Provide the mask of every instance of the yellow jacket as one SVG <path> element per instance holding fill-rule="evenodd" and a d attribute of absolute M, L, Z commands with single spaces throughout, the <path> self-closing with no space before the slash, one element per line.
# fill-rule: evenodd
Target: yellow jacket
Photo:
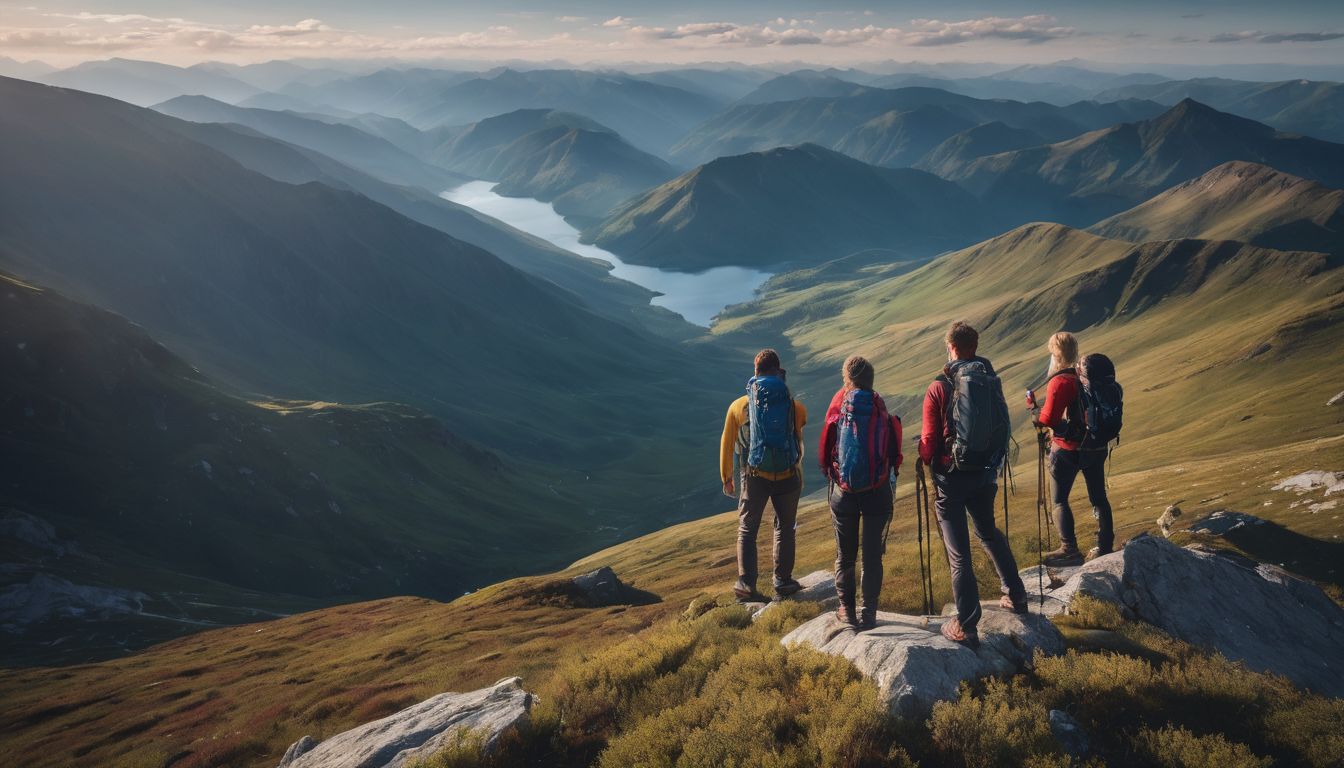
<path fill-rule="evenodd" d="M 721 440 L 720 459 L 721 481 L 725 482 L 733 475 L 735 458 L 739 466 L 745 466 L 744 457 L 748 450 L 750 437 L 749 432 L 748 395 L 743 395 L 732 403 L 728 408 Z M 800 466 L 803 449 L 802 431 L 807 419 L 807 411 L 803 404 L 795 400 L 793 404 L 800 457 Z M 781 480 L 791 476 L 793 472 L 787 471 L 780 473 L 757 472 L 757 476 L 770 480 Z"/>

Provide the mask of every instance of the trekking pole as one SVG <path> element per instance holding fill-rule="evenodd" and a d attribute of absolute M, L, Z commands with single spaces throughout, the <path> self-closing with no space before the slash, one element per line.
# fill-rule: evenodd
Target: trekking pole
<path fill-rule="evenodd" d="M 929 528 L 927 483 L 923 461 L 917 460 L 916 494 L 917 542 L 919 551 L 921 587 L 923 604 L 923 613 L 926 617 L 932 613 L 933 594 L 932 581 L 932 534 Z"/>
<path fill-rule="evenodd" d="M 1038 462 L 1037 469 L 1038 485 L 1037 506 L 1038 528 L 1038 590 L 1040 605 L 1044 607 L 1044 570 L 1043 555 L 1045 547 L 1042 543 L 1042 518 L 1047 517 L 1046 527 L 1048 532 L 1048 516 L 1045 505 L 1045 472 L 1044 465 L 1046 434 L 1044 429 L 1037 427 L 1038 449 Z"/>
<path fill-rule="evenodd" d="M 888 539 L 892 522 L 894 518 L 896 505 L 896 489 L 899 475 L 892 476 L 890 485 L 892 496 L 892 506 L 888 516 L 884 530 L 882 545 L 882 553 L 884 556 L 887 552 Z"/>

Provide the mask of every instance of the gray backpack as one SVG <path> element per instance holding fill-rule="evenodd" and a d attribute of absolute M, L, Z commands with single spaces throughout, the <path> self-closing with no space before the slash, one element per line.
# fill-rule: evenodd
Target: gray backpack
<path fill-rule="evenodd" d="M 955 469 L 963 471 L 997 470 L 1007 454 L 1010 437 L 1009 413 L 999 377 L 981 360 L 954 363 L 950 376 L 939 376 L 950 388 L 946 417 L 946 452 Z"/>

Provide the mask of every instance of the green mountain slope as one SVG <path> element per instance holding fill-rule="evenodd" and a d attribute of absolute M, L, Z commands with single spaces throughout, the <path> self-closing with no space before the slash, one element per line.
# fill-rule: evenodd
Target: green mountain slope
<path fill-rule="evenodd" d="M 942 176 L 947 176 L 963 165 L 976 158 L 1002 153 L 1046 143 L 1040 135 L 1030 130 L 1015 128 L 998 121 L 976 125 L 952 136 L 922 155 L 914 167 Z"/>
<path fill-rule="evenodd" d="M 870 248 L 898 249 L 923 257 L 969 240 L 984 231 L 974 201 L 955 185 L 918 170 L 878 168 L 812 144 L 717 159 L 632 199 L 601 224 L 585 232 L 584 237 L 632 263 L 691 270 L 727 265 L 762 266 L 816 264 Z"/>
<path fill-rule="evenodd" d="M 1152 120 L 1121 124 L 1060 143 L 1029 148 L 976 159 L 947 173 L 947 178 L 956 181 L 982 199 L 1003 222 L 1049 220 L 1083 226 L 1133 206 L 1165 190 L 1231 160 L 1253 161 L 1333 186 L 1344 184 L 1344 145 L 1278 132 L 1267 126 L 1186 100 Z"/>
<path fill-rule="evenodd" d="M 501 451 L 519 475 L 515 481 L 539 494 L 561 493 L 534 479 L 536 466 L 563 469 L 592 509 L 611 511 L 629 525 L 653 525 L 660 515 L 688 515 L 700 485 L 691 483 L 717 438 L 692 432 L 693 414 L 716 414 L 722 406 L 706 387 L 739 385 L 711 348 L 695 352 L 593 313 L 574 295 L 510 267 L 492 255 L 359 196 L 317 184 L 287 185 L 247 170 L 230 158 L 182 136 L 168 117 L 108 99 L 5 79 L 0 82 L 0 136 L 15 155 L 0 184 L 0 268 L 125 315 L 224 383 L 275 397 L 353 402 L 395 399 L 432 412 L 458 433 Z M 652 498 L 636 511 L 616 499 L 652 474 L 670 479 L 667 497 Z M 686 443 L 675 453 L 641 436 L 651 431 Z M 594 407 L 574 408 L 576 398 Z"/>
<path fill-rule="evenodd" d="M 562 563 L 591 546 L 592 519 L 579 499 L 554 496 L 545 508 L 529 502 L 529 489 L 509 478 L 512 470 L 501 457 L 468 442 L 425 412 L 390 402 L 350 406 L 327 402 L 247 401 L 229 393 L 125 319 L 0 274 L 0 449 L 8 458 L 0 464 L 5 514 L 55 527 L 53 538 L 3 538 L 6 566 L 0 588 L 33 582 L 35 591 L 46 575 L 101 589 L 143 593 L 134 611 L 35 609 L 20 628 L 9 628 L 4 661 L 81 661 L 214 626 L 352 598 L 409 593 L 449 598 L 515 573 Z M 74 633 L 87 641 L 47 645 Z"/>
<path fill-rule="evenodd" d="M 1101 236 L 1134 241 L 1189 238 L 1238 240 L 1272 248 L 1344 252 L 1344 192 L 1259 164 L 1236 161 L 1221 165 L 1196 178 L 1172 188 L 1134 208 L 1097 223 L 1089 230 Z"/>
<path fill-rule="evenodd" d="M 612 131 L 582 116 L 548 110 L 518 110 L 454 130 L 449 138 L 433 150 L 432 157 L 442 166 L 499 183 L 495 191 L 503 195 L 535 198 L 552 203 L 556 211 L 565 216 L 589 221 L 605 216 L 617 204 L 676 175 L 665 161 L 635 148 Z"/>
<path fill-rule="evenodd" d="M 292 185 L 316 181 L 333 188 L 352 190 L 413 220 L 487 250 L 517 268 L 547 280 L 575 294 L 592 310 L 622 321 L 632 322 L 681 338 L 698 333 L 694 328 L 671 313 L 648 303 L 655 293 L 629 282 L 612 278 L 607 264 L 584 258 L 423 189 L 390 184 L 351 168 L 317 152 L 273 139 L 241 126 L 173 121 L 166 126 L 197 142 L 222 152 L 251 170 Z"/>
<path fill-rule="evenodd" d="M 1125 120 L 1143 119 L 1159 114 L 1163 107 L 1153 102 L 1130 101 L 1105 104 L 1082 102 L 1064 107 L 1038 102 L 1031 103 L 1003 100 L 982 100 L 934 88 L 910 87 L 893 89 L 865 89 L 851 96 L 802 98 L 794 101 L 738 105 L 702 123 L 670 149 L 672 159 L 686 164 L 703 163 L 720 156 L 737 154 L 808 142 L 837 150 L 851 135 L 861 125 L 883 118 L 867 128 L 854 151 L 886 146 L 876 134 L 884 121 L 897 131 L 906 129 L 898 114 L 937 106 L 961 118 L 961 122 L 949 121 L 941 135 L 928 135 L 924 140 L 930 148 L 968 127 L 997 120 L 1015 128 L 1034 131 L 1050 141 L 1057 141 Z M 858 154 L 856 158 L 876 164 L 882 156 Z M 905 162 L 909 157 L 899 156 L 897 162 Z"/>
<path fill-rule="evenodd" d="M 302 116 L 295 113 L 237 107 L 201 96 L 182 96 L 154 105 L 156 111 L 184 120 L 201 123 L 231 123 L 245 126 L 264 134 L 323 153 L 345 164 L 392 183 L 414 186 L 436 193 L 464 182 L 467 178 L 422 161 L 387 141 L 347 125 L 330 123 Z"/>
<path fill-rule="evenodd" d="M 929 105 L 902 112 L 898 111 L 887 112 L 858 126 L 841 138 L 834 146 L 836 150 L 874 165 L 889 167 L 909 167 L 920 161 L 926 154 L 952 136 L 974 126 L 974 120 L 940 106 Z"/>
<path fill-rule="evenodd" d="M 1129 98 L 1147 99 L 1165 104 L 1175 104 L 1184 99 L 1193 99 L 1223 111 L 1253 119 L 1284 131 L 1299 133 L 1330 141 L 1344 142 L 1344 84 L 1301 79 L 1275 82 L 1242 81 L 1219 78 L 1196 79 L 1148 84 L 1134 84 L 1104 91 L 1096 97 L 1102 100 Z"/>

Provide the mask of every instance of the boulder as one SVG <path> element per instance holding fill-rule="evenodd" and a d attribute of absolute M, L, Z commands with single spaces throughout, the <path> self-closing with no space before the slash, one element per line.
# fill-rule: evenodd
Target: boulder
<path fill-rule="evenodd" d="M 784 645 L 806 645 L 850 660 L 870 680 L 874 681 L 892 713 L 902 718 L 926 719 L 936 701 L 956 699 L 960 683 L 991 675 L 1008 676 L 1029 666 L 1037 649 L 1048 655 L 1058 655 L 1066 649 L 1062 636 L 1046 617 L 1038 614 L 1016 615 L 987 602 L 979 625 L 980 645 L 975 651 L 945 638 L 939 633 L 943 619 L 879 612 L 877 628 L 860 632 L 838 622 L 831 613 L 825 614 L 800 626 L 780 640 Z"/>
<path fill-rule="evenodd" d="M 519 677 L 505 678 L 491 687 L 465 693 L 443 693 L 386 717 L 338 734 L 317 743 L 307 736 L 292 745 L 279 764 L 279 768 L 402 768 L 426 759 L 449 745 L 454 734 L 465 729 L 480 734 L 484 739 L 484 749 L 488 751 L 494 748 L 501 736 L 527 722 L 534 697 L 523 689 Z"/>
<path fill-rule="evenodd" d="M 610 606 L 620 604 L 624 598 L 627 587 L 609 566 L 603 566 L 593 571 L 574 577 L 572 583 L 587 604 L 594 607 Z"/>
<path fill-rule="evenodd" d="M 1344 492 L 1344 472 L 1339 472 L 1315 470 L 1301 473 L 1283 480 L 1273 486 L 1272 490 L 1283 491 L 1293 491 L 1300 495 L 1318 489 L 1324 489 L 1325 496 L 1338 492 Z"/>
<path fill-rule="evenodd" d="M 1075 759 L 1084 757 L 1089 749 L 1089 741 L 1086 733 L 1079 722 L 1065 711 L 1051 709 L 1048 714 L 1049 726 L 1052 734 L 1061 747 L 1065 754 Z"/>
<path fill-rule="evenodd" d="M 839 604 L 835 589 L 835 581 L 833 571 L 815 571 L 798 579 L 802 589 L 793 595 L 782 599 L 804 602 L 814 602 L 829 610 L 833 610 Z M 745 605 L 751 613 L 754 621 L 775 605 L 779 604 L 781 597 L 769 602 L 760 602 L 746 603 Z"/>
<path fill-rule="evenodd" d="M 1196 533 L 1205 533 L 1215 535 L 1224 535 L 1232 531 L 1248 526 L 1264 525 L 1266 521 L 1260 518 L 1247 514 L 1226 510 L 1219 510 L 1191 524 L 1189 530 Z"/>
<path fill-rule="evenodd" d="M 1164 539 L 1140 535 L 1121 550 L 1083 565 L 1064 585 L 1050 592 L 1048 597 L 1067 606 L 1078 593 L 1114 603 L 1126 614 L 1155 626 L 1184 641 L 1217 652 L 1252 669 L 1282 675 L 1300 687 L 1335 697 L 1344 696 L 1344 611 L 1317 587 L 1276 567 L 1232 558 L 1194 548 L 1180 548 Z"/>
<path fill-rule="evenodd" d="M 1169 537 L 1177 519 L 1182 515 L 1182 511 L 1178 506 L 1173 504 L 1166 509 L 1163 514 L 1156 521 L 1164 536 Z"/>

